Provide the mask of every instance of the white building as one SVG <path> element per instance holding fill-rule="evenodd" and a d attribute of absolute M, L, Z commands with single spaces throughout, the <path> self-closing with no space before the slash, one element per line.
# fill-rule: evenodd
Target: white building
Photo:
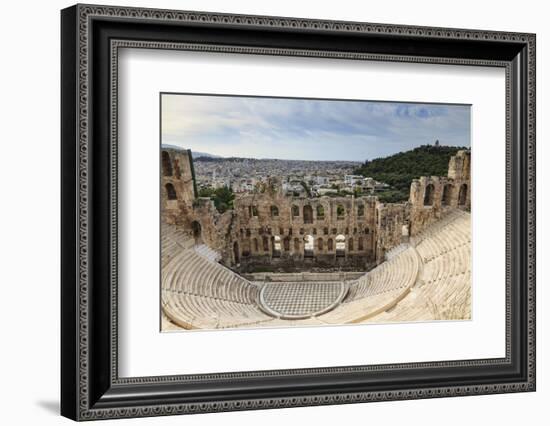
<path fill-rule="evenodd" d="M 344 178 L 344 182 L 346 186 L 353 187 L 358 186 L 362 186 L 365 178 L 363 176 L 359 175 L 345 175 Z"/>

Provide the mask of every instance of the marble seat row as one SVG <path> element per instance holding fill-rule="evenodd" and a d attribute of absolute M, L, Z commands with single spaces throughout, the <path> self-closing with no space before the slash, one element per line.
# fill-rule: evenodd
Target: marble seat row
<path fill-rule="evenodd" d="M 417 284 L 411 289 L 410 293 L 392 308 L 372 318 L 372 321 L 381 322 L 408 321 L 451 320 L 471 319 L 471 254 L 470 231 L 470 215 L 462 212 L 436 231 L 428 229 L 422 240 L 416 247 L 422 260 L 422 267 Z"/>
<path fill-rule="evenodd" d="M 408 248 L 408 244 L 399 244 L 399 245 L 393 248 L 386 253 L 385 258 L 386 260 L 390 260 L 407 249 Z"/>
<path fill-rule="evenodd" d="M 419 269 L 419 259 L 414 249 L 405 247 L 392 258 L 366 274 L 351 284 L 347 296 L 341 304 L 331 311 L 318 317 L 319 320 L 326 324 L 340 324 L 361 322 L 390 308 L 394 305 L 408 292 L 410 287 L 415 284 Z"/>
<path fill-rule="evenodd" d="M 418 256 L 413 248 L 406 248 L 389 260 L 383 263 L 354 282 L 350 284 L 350 288 L 344 304 L 358 299 L 396 290 L 413 285 L 416 280 L 418 272 L 419 264 Z"/>
<path fill-rule="evenodd" d="M 221 259 L 221 255 L 217 252 L 214 250 L 210 248 L 205 244 L 201 244 L 194 247 L 196 252 L 212 262 L 217 262 Z"/>
<path fill-rule="evenodd" d="M 176 255 L 164 268 L 162 274 L 162 289 L 175 292 L 226 300 L 241 303 L 255 303 L 258 293 L 258 288 L 220 264 L 210 262 L 192 250 L 187 250 Z"/>
<path fill-rule="evenodd" d="M 272 319 L 257 307 L 258 287 L 252 284 L 217 262 L 217 253 L 205 246 L 196 246 L 192 237 L 173 226 L 163 226 L 162 245 L 162 271 L 161 282 L 163 310 L 169 320 L 183 328 L 220 328 L 245 326 Z"/>

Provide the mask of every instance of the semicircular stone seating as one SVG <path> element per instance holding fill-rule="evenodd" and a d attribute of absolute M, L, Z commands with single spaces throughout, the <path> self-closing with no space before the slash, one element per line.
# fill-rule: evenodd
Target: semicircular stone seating
<path fill-rule="evenodd" d="M 192 235 L 173 225 L 162 224 L 162 286 L 163 330 L 184 329 L 246 328 L 375 322 L 425 321 L 439 319 L 470 319 L 471 293 L 470 214 L 457 210 L 424 230 L 421 234 L 411 239 L 411 244 L 396 248 L 385 262 L 356 280 L 346 283 L 327 283 L 321 290 L 330 290 L 332 303 L 325 301 L 307 309 L 294 302 L 287 312 L 283 294 L 293 295 L 298 291 L 305 302 L 313 300 L 319 286 L 312 283 L 282 283 L 272 284 L 270 299 L 275 309 L 267 309 L 261 304 L 259 287 L 217 262 L 219 256 L 211 249 L 202 245 L 196 246 Z M 310 289 L 312 294 L 301 294 Z"/>
<path fill-rule="evenodd" d="M 256 325 L 261 322 L 274 319 L 261 311 L 257 305 L 258 288 L 230 270 L 203 255 L 204 249 L 196 250 L 191 236 L 171 225 L 163 224 L 162 235 L 162 276 L 161 281 L 163 310 L 168 319 L 180 327 L 188 329 L 198 328 L 202 329 L 243 327 Z"/>
<path fill-rule="evenodd" d="M 411 241 L 421 259 L 422 268 L 415 286 L 411 288 L 410 293 L 392 308 L 371 319 L 377 322 L 396 322 L 442 320 L 462 320 L 471 319 L 471 221 L 469 213 L 456 210 L 437 223 L 429 227 Z"/>
<path fill-rule="evenodd" d="M 410 288 L 416 281 L 420 262 L 417 254 L 413 248 L 406 248 L 391 259 L 385 262 L 350 284 L 348 294 L 341 304 L 331 311 L 319 317 L 322 322 L 329 324 L 358 323 L 366 320 L 392 307 L 402 298 L 407 295 Z"/>

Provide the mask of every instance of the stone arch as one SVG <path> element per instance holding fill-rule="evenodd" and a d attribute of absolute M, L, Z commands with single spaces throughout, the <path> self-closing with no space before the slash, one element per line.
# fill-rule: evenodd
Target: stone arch
<path fill-rule="evenodd" d="M 336 210 L 338 220 L 339 219 L 343 219 L 345 215 L 345 208 L 342 204 L 338 204 Z"/>
<path fill-rule="evenodd" d="M 291 212 L 292 212 L 292 216 L 294 217 L 298 217 L 299 215 L 299 207 L 296 205 L 292 205 Z"/>
<path fill-rule="evenodd" d="M 354 249 L 354 242 L 353 238 L 350 237 L 348 241 L 348 249 L 349 251 L 353 251 Z"/>
<path fill-rule="evenodd" d="M 327 241 L 327 249 L 329 252 L 333 251 L 334 247 L 333 239 L 331 238 L 330 237 Z"/>
<path fill-rule="evenodd" d="M 309 235 L 305 235 L 304 240 L 304 257 L 309 257 L 309 258 L 313 257 L 314 253 L 314 238 L 313 236 L 308 234 Z"/>
<path fill-rule="evenodd" d="M 345 235 L 341 234 L 340 234 L 335 237 L 336 244 L 336 253 L 337 257 L 341 257 L 345 256 L 346 246 L 346 239 Z"/>
<path fill-rule="evenodd" d="M 196 243 L 198 243 L 202 238 L 202 227 L 199 221 L 194 221 L 192 222 L 191 223 L 191 229 Z"/>
<path fill-rule="evenodd" d="M 317 241 L 317 247 L 319 252 L 321 252 L 323 250 L 324 246 L 324 242 L 322 238 L 318 238 Z"/>
<path fill-rule="evenodd" d="M 467 184 L 462 184 L 460 187 L 458 198 L 458 204 L 459 206 L 463 206 L 466 205 L 467 195 L 467 191 L 468 189 Z"/>
<path fill-rule="evenodd" d="M 172 183 L 167 183 L 165 186 L 166 191 L 168 200 L 177 200 L 177 194 L 175 189 Z"/>
<path fill-rule="evenodd" d="M 278 217 L 279 215 L 279 210 L 277 206 L 272 205 L 270 209 L 272 218 L 273 217 Z"/>
<path fill-rule="evenodd" d="M 235 264 L 238 264 L 240 261 L 240 255 L 239 246 L 238 242 L 234 242 L 233 247 L 233 252 Z"/>
<path fill-rule="evenodd" d="M 323 219 L 324 217 L 324 209 L 323 205 L 319 204 L 316 208 L 316 214 L 318 219 Z"/>
<path fill-rule="evenodd" d="M 162 164 L 163 176 L 171 176 L 173 175 L 172 164 L 169 153 L 166 151 L 162 151 Z"/>
<path fill-rule="evenodd" d="M 253 248 L 255 253 L 258 253 L 259 251 L 259 245 L 258 240 L 259 239 L 255 238 L 253 240 Z"/>
<path fill-rule="evenodd" d="M 424 203 L 423 201 L 424 206 L 432 206 L 434 202 L 434 186 L 433 184 L 429 184 L 425 186 L 424 197 Z"/>
<path fill-rule="evenodd" d="M 452 192 L 453 186 L 450 184 L 446 184 L 443 189 L 442 197 L 441 202 L 443 206 L 450 206 L 452 201 Z"/>
<path fill-rule="evenodd" d="M 268 252 L 269 250 L 269 240 L 267 236 L 263 236 L 262 239 L 262 248 L 264 252 Z"/>
<path fill-rule="evenodd" d="M 360 251 L 364 250 L 364 242 L 363 237 L 359 237 L 358 240 L 358 250 Z"/>
<path fill-rule="evenodd" d="M 313 210 L 311 205 L 305 205 L 303 208 L 303 217 L 304 223 L 310 224 L 313 223 Z"/>
<path fill-rule="evenodd" d="M 290 250 L 290 237 L 286 237 L 283 242 L 284 244 L 284 250 L 285 252 L 289 252 Z"/>

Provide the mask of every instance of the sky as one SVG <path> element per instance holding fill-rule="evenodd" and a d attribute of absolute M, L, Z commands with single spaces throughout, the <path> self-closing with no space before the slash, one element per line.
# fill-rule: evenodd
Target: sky
<path fill-rule="evenodd" d="M 225 157 L 269 158 L 303 160 L 330 160 L 363 161 L 385 156 L 426 144 L 432 144 L 437 140 L 443 145 L 470 147 L 470 105 L 426 104 L 394 102 L 358 101 L 199 95 L 163 94 L 161 119 L 162 131 L 162 143 Z"/>

